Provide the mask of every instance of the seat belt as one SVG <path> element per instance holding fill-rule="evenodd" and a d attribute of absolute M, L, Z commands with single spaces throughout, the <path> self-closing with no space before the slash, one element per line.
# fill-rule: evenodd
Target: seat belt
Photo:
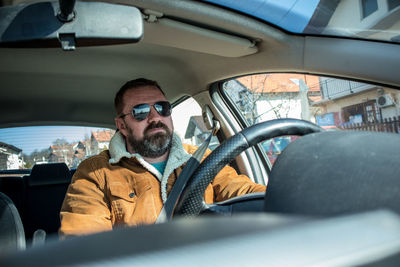
<path fill-rule="evenodd" d="M 188 161 L 180 174 L 176 180 L 171 191 L 168 196 L 166 201 L 155 223 L 163 223 L 169 221 L 172 217 L 172 213 L 179 199 L 178 199 L 190 178 L 199 165 L 207 149 L 212 138 L 216 133 L 220 127 L 219 121 L 213 119 L 213 128 L 210 134 L 200 147 L 199 147 Z"/>

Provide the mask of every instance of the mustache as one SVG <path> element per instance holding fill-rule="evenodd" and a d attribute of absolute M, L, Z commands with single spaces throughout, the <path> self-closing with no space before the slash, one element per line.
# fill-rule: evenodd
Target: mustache
<path fill-rule="evenodd" d="M 149 130 L 153 129 L 160 128 L 164 129 L 167 133 L 171 133 L 170 132 L 169 128 L 163 123 L 161 122 L 154 122 L 152 123 L 146 127 L 145 132 L 144 130 L 144 134 L 148 133 Z"/>

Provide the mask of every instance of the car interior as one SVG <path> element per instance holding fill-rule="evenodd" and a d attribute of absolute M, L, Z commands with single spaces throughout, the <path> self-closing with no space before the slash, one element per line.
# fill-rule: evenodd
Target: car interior
<path fill-rule="evenodd" d="M 381 21 L 368 23 L 369 28 L 352 35 L 351 24 L 346 32 L 322 30 L 327 24 L 326 16 L 336 19 L 334 11 L 345 11 L 351 1 L 290 1 L 292 12 L 299 5 L 315 5 L 307 32 L 297 32 L 278 23 L 274 16 L 280 9 L 279 1 L 270 1 L 271 21 L 258 17 L 257 1 L 253 1 L 250 14 L 236 8 L 234 1 L 205 0 L 201 1 L 170 0 L 42 1 L 2 0 L 0 7 L 0 129 L 28 126 L 88 126 L 115 129 L 113 101 L 116 92 L 126 81 L 141 77 L 157 80 L 174 108 L 191 98 L 201 106 L 203 122 L 220 143 L 204 161 L 196 163 L 189 180 L 171 203 L 165 220 L 161 223 L 130 228 L 117 228 L 112 231 L 60 240 L 57 233 L 60 226 L 59 211 L 76 168 L 61 162 L 47 162 L 28 169 L 0 170 L 0 266 L 37 266 L 74 265 L 86 266 L 145 265 L 243 266 L 247 265 L 298 266 L 398 266 L 400 261 L 400 150 L 399 121 L 393 129 L 396 133 L 354 130 L 327 131 L 316 123 L 297 118 L 283 118 L 269 119 L 250 125 L 236 104 L 227 97 L 224 88 L 228 82 L 248 75 L 290 73 L 338 78 L 398 91 L 400 87 L 400 40 L 386 37 L 390 33 L 400 37 L 400 4 L 395 1 L 377 0 L 378 6 L 386 5 L 392 7 L 387 17 Z M 250 194 L 207 205 L 203 197 L 206 188 L 220 170 L 228 164 L 258 183 L 267 185 L 267 192 Z M 260 143 L 280 136 L 301 136 L 288 144 L 272 163 Z M 379 32 L 380 27 L 387 27 L 398 31 Z M 400 94 L 391 107 L 399 109 Z M 280 20 L 288 21 L 288 15 Z"/>

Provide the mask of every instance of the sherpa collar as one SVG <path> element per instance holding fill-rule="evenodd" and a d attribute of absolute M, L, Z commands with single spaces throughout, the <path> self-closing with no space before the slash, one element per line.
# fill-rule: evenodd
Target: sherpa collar
<path fill-rule="evenodd" d="M 187 153 L 184 149 L 180 138 L 177 134 L 173 134 L 172 142 L 172 146 L 170 152 L 164 172 L 164 174 L 162 174 L 152 165 L 145 161 L 141 155 L 137 153 L 132 154 L 127 151 L 126 146 L 125 139 L 123 135 L 118 131 L 117 131 L 112 138 L 109 147 L 110 157 L 109 164 L 117 164 L 123 157 L 130 158 L 136 158 L 139 163 L 150 172 L 154 175 L 160 180 L 161 184 L 161 194 L 163 202 L 165 203 L 167 196 L 166 190 L 168 178 L 176 168 L 180 167 L 190 159 L 191 155 Z"/>

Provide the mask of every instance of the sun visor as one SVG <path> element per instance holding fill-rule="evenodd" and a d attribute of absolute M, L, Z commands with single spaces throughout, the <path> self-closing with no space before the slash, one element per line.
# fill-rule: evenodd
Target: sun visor
<path fill-rule="evenodd" d="M 145 31 L 146 33 L 143 40 L 144 42 L 184 49 L 198 52 L 227 57 L 240 57 L 256 53 L 258 50 L 254 42 L 245 38 L 239 37 L 232 35 L 215 31 L 166 18 L 161 18 L 144 24 Z"/>

